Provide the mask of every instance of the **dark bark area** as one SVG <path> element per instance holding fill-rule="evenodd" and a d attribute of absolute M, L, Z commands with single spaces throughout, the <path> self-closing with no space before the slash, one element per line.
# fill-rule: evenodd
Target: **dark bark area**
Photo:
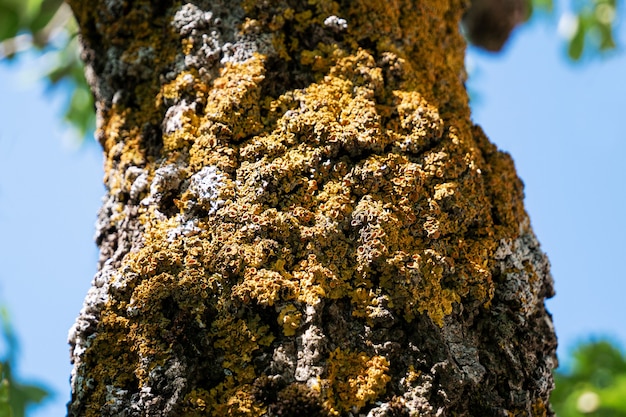
<path fill-rule="evenodd" d="M 548 260 L 539 247 L 523 207 L 523 188 L 509 155 L 499 152 L 470 120 L 464 81 L 464 42 L 458 28 L 466 6 L 464 1 L 214 1 L 74 1 L 70 2 L 79 22 L 87 74 L 98 105 L 98 139 L 104 148 L 107 195 L 97 223 L 101 266 L 70 336 L 73 362 L 71 416 L 298 416 L 456 416 L 552 415 L 548 402 L 557 341 L 543 299 L 554 295 Z"/>

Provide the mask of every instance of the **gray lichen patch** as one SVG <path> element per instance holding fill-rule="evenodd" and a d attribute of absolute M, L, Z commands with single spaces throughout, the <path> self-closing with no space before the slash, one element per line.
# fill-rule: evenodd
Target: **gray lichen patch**
<path fill-rule="evenodd" d="M 150 193 L 148 199 L 141 203 L 147 205 L 160 202 L 167 192 L 178 189 L 179 186 L 183 178 L 184 173 L 181 168 L 173 164 L 171 164 L 159 168 L 155 171 L 150 186 Z"/>
<path fill-rule="evenodd" d="M 496 297 L 515 308 L 517 319 L 522 323 L 544 309 L 543 300 L 554 295 L 553 280 L 550 270 L 550 264 L 546 255 L 541 249 L 528 221 L 520 226 L 520 236 L 512 241 L 502 240 L 493 257 L 498 261 L 497 269 L 502 281 L 496 293 Z"/>
<path fill-rule="evenodd" d="M 192 175 L 190 179 L 190 184 L 188 189 L 189 197 L 189 203 L 203 208 L 208 211 L 209 216 L 214 213 L 224 204 L 224 200 L 220 199 L 220 190 L 223 185 L 223 176 L 215 166 L 209 166 L 203 168 L 198 172 Z"/>
<path fill-rule="evenodd" d="M 338 32 L 341 32 L 347 30 L 348 26 L 348 22 L 344 19 L 334 15 L 332 15 L 327 17 L 324 21 L 324 25 Z"/>
<path fill-rule="evenodd" d="M 170 73 L 166 76 L 170 79 L 174 79 L 178 73 L 191 69 L 197 69 L 201 76 L 208 74 L 215 76 L 214 70 L 221 64 L 243 62 L 251 58 L 256 54 L 271 55 L 275 53 L 272 43 L 273 36 L 255 30 L 253 22 L 244 23 L 243 10 L 237 2 L 231 2 L 224 4 L 210 4 L 210 9 L 204 9 L 198 4 L 187 3 L 181 6 L 175 13 L 171 24 L 185 44 L 185 53 L 177 57 L 175 73 Z"/>
<path fill-rule="evenodd" d="M 190 112 L 197 113 L 197 102 L 189 103 L 184 99 L 179 102 L 172 104 L 166 111 L 162 125 L 163 133 L 166 135 L 171 135 L 184 128 L 186 124 L 186 122 L 184 118 L 185 114 Z M 194 77 L 190 74 L 186 74 L 184 81 L 192 85 L 194 81 Z"/>
<path fill-rule="evenodd" d="M 108 262 L 96 273 L 91 286 L 83 302 L 83 306 L 76 321 L 69 330 L 68 339 L 72 360 L 74 366 L 71 377 L 71 385 L 73 389 L 77 389 L 81 384 L 80 378 L 83 378 L 81 371 L 83 354 L 90 347 L 92 338 L 90 336 L 96 332 L 100 317 L 100 313 L 103 307 L 109 300 L 110 295 L 109 290 L 111 285 L 117 285 L 120 280 L 120 273 Z"/>

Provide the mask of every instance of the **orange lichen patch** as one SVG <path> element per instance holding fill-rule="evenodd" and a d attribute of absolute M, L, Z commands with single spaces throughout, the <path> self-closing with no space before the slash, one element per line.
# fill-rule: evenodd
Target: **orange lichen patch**
<path fill-rule="evenodd" d="M 216 405 L 214 410 L 215 410 L 213 415 L 219 416 L 219 415 L 240 417 L 252 417 L 265 415 L 266 409 L 259 404 L 249 393 L 241 389 L 238 389 L 228 397 L 224 403 Z"/>
<path fill-rule="evenodd" d="M 93 348 L 86 352 L 83 363 L 91 369 L 90 378 L 102 382 L 96 385 L 84 379 L 81 389 L 92 397 L 92 401 L 84 415 L 93 416 L 99 415 L 101 406 L 107 402 L 107 385 L 121 388 L 133 386 L 135 382 L 134 377 L 135 364 L 138 359 L 129 342 L 127 331 L 128 320 L 111 313 L 105 313 L 101 319 L 100 329 L 93 341 Z"/>
<path fill-rule="evenodd" d="M 359 287 L 354 290 L 351 295 L 352 297 L 351 301 L 352 301 L 354 308 L 352 315 L 355 317 L 362 317 L 366 318 L 373 314 L 377 311 L 378 303 L 375 297 L 377 295 L 375 291 L 371 289 L 367 288 Z M 366 281 L 367 284 L 371 285 L 372 282 Z"/>
<path fill-rule="evenodd" d="M 212 415 L 208 412 L 213 409 L 212 405 L 210 393 L 205 390 L 201 388 L 197 388 L 192 390 L 185 396 L 185 400 L 183 404 L 183 408 L 184 416 L 189 416 Z"/>
<path fill-rule="evenodd" d="M 217 319 L 213 323 L 213 331 L 215 339 L 214 346 L 224 351 L 224 358 L 223 367 L 229 370 L 236 379 L 240 382 L 251 381 L 255 375 L 255 371 L 250 365 L 253 353 L 262 347 L 270 345 L 274 337 L 270 332 L 268 325 L 263 324 L 259 316 L 255 316 L 248 320 L 237 319 L 232 317 L 225 317 Z"/>
<path fill-rule="evenodd" d="M 355 2 L 351 5 L 349 12 L 351 18 L 350 31 L 356 38 L 369 38 L 376 42 L 383 37 L 386 39 L 397 39 L 402 37 L 402 27 L 397 23 L 401 20 L 402 6 L 402 2 L 398 0 L 384 2 L 380 2 L 375 0 L 364 0 Z"/>
<path fill-rule="evenodd" d="M 326 398 L 325 405 L 335 416 L 354 408 L 358 411 L 368 403 L 374 401 L 385 392 L 386 384 L 391 380 L 387 373 L 389 369 L 389 363 L 384 356 L 369 356 L 363 352 L 353 352 L 337 348 L 335 351 L 331 352 L 328 361 L 328 374 L 326 379 L 322 380 L 323 394 Z"/>
<path fill-rule="evenodd" d="M 398 91 L 393 91 L 394 101 L 398 114 L 398 118 L 391 120 L 388 126 L 389 134 L 396 138 L 395 145 L 401 150 L 411 152 L 415 152 L 437 141 L 442 137 L 444 129 L 444 122 L 440 117 L 437 109 L 428 103 L 421 95 L 416 92 Z"/>
<path fill-rule="evenodd" d="M 178 100 L 185 96 L 193 100 L 204 100 L 209 89 L 195 70 L 184 71 L 178 74 L 175 79 L 162 85 L 160 92 L 156 98 L 156 105 L 158 106 L 162 105 L 164 101 L 171 100 Z"/>
<path fill-rule="evenodd" d="M 337 299 L 347 294 L 347 291 L 350 285 L 346 276 L 338 276 L 338 270 L 337 266 L 324 267 L 314 254 L 310 254 L 305 261 L 303 259 L 293 271 L 294 279 L 298 281 L 300 288 L 298 300 L 311 305 L 317 304 L 321 298 Z"/>
<path fill-rule="evenodd" d="M 539 417 L 544 417 L 548 415 L 549 405 L 541 399 L 538 399 L 533 405 L 533 415 Z"/>
<path fill-rule="evenodd" d="M 401 301 L 393 302 L 409 319 L 419 312 L 426 312 L 441 326 L 443 316 L 451 313 L 453 304 L 469 294 L 487 303 L 493 290 L 489 278 L 472 266 L 475 258 L 483 255 L 484 242 L 477 241 L 470 251 L 453 251 L 452 258 L 443 254 L 429 256 L 431 241 L 442 240 L 438 246 L 451 253 L 451 239 L 469 229 L 477 217 L 487 220 L 480 179 L 474 167 L 480 162 L 467 137 L 452 126 L 444 135 L 443 123 L 435 109 L 420 94 L 399 92 L 389 96 L 399 115 L 383 125 L 376 98 L 382 88 L 381 71 L 368 54 L 361 50 L 356 56 L 340 60 L 323 81 L 281 98 L 291 110 L 277 120 L 275 130 L 246 142 L 239 154 L 244 159 L 239 170 L 240 193 L 244 198 L 283 208 L 276 215 L 287 228 L 279 234 L 293 235 L 289 230 L 299 230 L 299 239 L 309 242 L 304 248 L 317 256 L 289 265 L 289 275 L 280 274 L 282 280 L 298 281 L 300 302 L 314 303 L 321 297 L 338 298 L 347 296 L 355 302 L 355 314 L 361 316 L 370 308 L 365 300 L 381 295 L 380 291 L 366 295 L 362 288 L 370 288 L 375 284 L 369 276 L 397 276 L 396 266 L 382 261 L 403 248 L 416 248 L 415 254 L 425 259 L 417 278 L 409 279 L 395 290 Z M 456 259 L 456 270 L 472 276 L 455 279 L 455 268 L 428 267 L 433 259 Z M 333 160 L 340 151 L 357 156 L 364 152 L 375 153 L 356 162 Z M 358 246 L 352 246 L 338 229 L 351 228 Z M 270 289 L 264 299 L 259 288 L 254 290 L 255 299 L 276 300 L 276 292 Z M 439 143 L 441 150 L 428 153 L 417 159 L 410 156 Z M 272 209 L 261 215 L 246 216 L 258 224 Z M 268 218 L 263 228 L 279 226 L 273 218 Z M 396 153 L 377 155 L 389 146 L 395 147 Z M 301 102 L 297 110 L 291 104 L 294 100 Z M 276 101 L 271 106 L 282 108 Z M 395 288 L 395 283 L 390 283 L 388 289 Z"/>
<path fill-rule="evenodd" d="M 163 135 L 163 151 L 169 152 L 180 149 L 194 142 L 197 136 L 198 124 L 198 118 L 194 109 L 188 108 L 181 112 L 176 116 L 181 126 L 171 133 Z"/>
<path fill-rule="evenodd" d="M 227 376 L 222 384 L 208 391 L 201 389 L 196 389 L 186 395 L 183 407 L 183 416 L 217 416 L 252 417 L 259 417 L 265 415 L 267 410 L 265 406 L 256 401 L 252 394 L 250 385 L 237 386 L 232 376 Z"/>
<path fill-rule="evenodd" d="M 284 335 L 287 336 L 294 336 L 301 323 L 302 314 L 296 307 L 291 304 L 288 304 L 281 309 L 278 318 L 278 323 L 282 326 Z"/>
<path fill-rule="evenodd" d="M 344 56 L 345 54 L 342 50 L 337 49 L 337 45 L 319 44 L 317 49 L 311 50 L 303 50 L 300 56 L 300 63 L 311 68 L 312 71 L 319 73 L 326 73 L 336 62 L 338 58 Z"/>
<path fill-rule="evenodd" d="M 274 338 L 269 331 L 268 326 L 263 324 L 258 316 L 253 317 L 248 321 L 227 316 L 216 319 L 212 326 L 212 333 L 215 341 L 214 347 L 221 350 L 224 356 L 222 365 L 226 376 L 223 381 L 209 390 L 208 395 L 202 395 L 204 404 L 209 407 L 208 411 L 210 415 L 218 416 L 222 415 L 253 416 L 261 415 L 263 410 L 250 393 L 250 385 L 256 376 L 254 369 L 251 363 L 254 352 L 264 347 L 269 346 Z M 189 395 L 190 401 L 195 401 L 194 397 Z"/>
<path fill-rule="evenodd" d="M 527 217 L 523 204 L 523 185 L 516 173 L 513 160 L 509 154 L 499 151 L 496 146 L 491 143 L 479 126 L 473 126 L 472 136 L 480 149 L 484 163 L 479 166 L 486 183 L 485 188 L 493 205 L 492 214 L 494 222 L 494 241 L 504 237 L 515 238 L 519 233 L 519 225 L 524 223 Z"/>
<path fill-rule="evenodd" d="M 421 375 L 422 371 L 416 371 L 413 365 L 410 365 L 408 370 L 406 373 L 406 383 L 408 384 L 412 384 L 416 382 Z"/>
<path fill-rule="evenodd" d="M 128 266 L 133 270 L 145 277 L 150 277 L 165 271 L 172 271 L 172 269 L 179 269 L 183 264 L 183 241 L 178 239 L 168 239 L 168 231 L 174 228 L 177 224 L 174 218 L 161 223 L 149 223 L 145 235 L 146 244 L 137 252 L 131 252 L 127 257 L 126 261 Z"/>
<path fill-rule="evenodd" d="M 400 0 L 382 3 L 375 0 L 352 1 L 344 17 L 348 20 L 350 38 L 360 41 L 365 39 L 377 43 L 377 49 L 393 52 L 410 64 L 409 76 L 407 90 L 417 89 L 432 104 L 438 107 L 446 107 L 444 118 L 447 119 L 455 113 L 455 118 L 464 119 L 470 115 L 467 106 L 467 97 L 462 84 L 463 54 L 464 44 L 462 38 L 450 34 L 458 32 L 457 23 L 460 19 L 464 9 L 456 2 L 415 2 Z M 449 81 L 458 79 L 458 83 Z M 449 53 L 453 50 L 460 53 Z"/>
<path fill-rule="evenodd" d="M 541 399 L 537 399 L 532 405 L 532 417 L 544 417 L 548 415 L 549 405 L 545 401 Z M 528 415 L 528 410 L 524 409 L 518 410 L 509 410 L 505 412 L 507 417 L 522 417 Z"/>
<path fill-rule="evenodd" d="M 212 88 L 207 97 L 207 106 L 204 110 L 206 119 L 211 125 L 218 126 L 222 135 L 228 134 L 228 138 L 237 141 L 259 131 L 263 127 L 260 116 L 260 83 L 264 78 L 265 70 L 263 57 L 257 53 L 254 57 L 242 63 L 227 63 L 221 71 L 219 77 L 213 81 Z"/>
<path fill-rule="evenodd" d="M 104 123 L 100 128 L 104 133 L 104 140 L 101 144 L 106 155 L 120 140 L 120 137 L 124 132 L 126 125 L 128 115 L 131 113 L 129 109 L 112 112 L 110 117 L 106 119 Z M 106 172 L 110 171 L 110 167 L 104 167 L 109 168 Z"/>
<path fill-rule="evenodd" d="M 427 249 L 420 253 L 415 253 L 410 256 L 405 253 L 398 253 L 386 261 L 390 268 L 381 277 L 381 285 L 389 290 L 394 306 L 399 307 L 407 320 L 412 320 L 418 312 L 426 312 L 433 321 L 439 325 L 443 326 L 443 318 L 451 313 L 453 304 L 461 301 L 461 295 L 467 289 L 458 283 L 458 289 L 444 287 L 443 279 L 449 277 L 454 270 L 452 259 L 445 257 L 431 249 Z M 399 273 L 393 274 L 394 269 Z"/>
<path fill-rule="evenodd" d="M 263 306 L 273 306 L 277 301 L 282 300 L 284 301 L 295 298 L 297 293 L 297 287 L 289 275 L 285 277 L 279 272 L 266 269 L 257 270 L 256 268 L 252 267 L 246 269 L 243 282 L 233 287 L 232 292 L 233 296 L 245 303 L 252 301 Z"/>
<path fill-rule="evenodd" d="M 209 88 L 195 70 L 181 72 L 175 79 L 162 85 L 154 103 L 155 108 L 163 108 L 172 105 L 167 112 L 163 128 L 163 152 L 170 154 L 174 151 L 193 144 L 199 135 L 198 131 L 202 120 L 198 115 L 199 108 L 203 106 L 206 101 Z"/>

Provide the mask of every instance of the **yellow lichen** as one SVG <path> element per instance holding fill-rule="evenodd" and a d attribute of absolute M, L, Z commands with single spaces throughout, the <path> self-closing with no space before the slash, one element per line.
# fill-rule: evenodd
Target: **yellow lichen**
<path fill-rule="evenodd" d="M 386 384 L 391 380 L 388 375 L 389 363 L 385 357 L 379 356 L 370 357 L 362 352 L 353 352 L 337 348 L 335 351 L 331 352 L 328 362 L 328 377 L 322 382 L 325 387 L 326 406 L 333 414 L 338 415 L 353 409 L 357 411 L 376 399 L 385 392 Z"/>
<path fill-rule="evenodd" d="M 287 336 L 291 336 L 295 335 L 297 330 L 301 323 L 302 313 L 296 309 L 296 307 L 290 304 L 282 308 L 278 317 L 278 323 L 282 326 L 284 335 Z"/>
<path fill-rule="evenodd" d="M 176 56 L 194 53 L 201 41 L 171 32 L 171 15 L 153 21 L 138 11 L 101 28 L 103 38 L 126 50 L 122 58 L 131 66 L 146 47 L 155 50 L 153 77 L 130 87 L 132 99 L 102 107 L 99 134 L 106 156 L 105 168 L 108 191 L 116 198 L 110 222 L 112 230 L 125 230 L 127 196 L 133 184 L 124 170 L 139 166 L 151 182 L 158 168 L 170 163 L 179 167 L 177 183 L 159 203 L 146 199 L 133 214 L 144 229 L 117 269 L 129 281 L 106 305 L 92 351 L 85 354 L 97 380 L 140 386 L 148 383 L 150 371 L 164 364 L 182 343 L 200 357 L 221 358 L 211 365 L 223 372 L 186 395 L 185 415 L 262 415 L 267 409 L 253 396 L 251 386 L 258 376 L 254 360 L 262 355 L 271 357 L 276 344 L 301 335 L 304 307 L 346 300 L 355 321 L 368 324 L 381 308 L 381 300 L 402 320 L 411 321 L 422 315 L 441 327 L 459 303 L 488 306 L 494 292 L 491 259 L 501 237 L 515 238 L 524 215 L 521 188 L 509 157 L 497 152 L 478 128 L 472 128 L 464 85 L 463 41 L 458 32 L 461 2 L 352 1 L 344 8 L 332 0 L 313 0 L 292 9 L 282 3 L 246 1 L 241 5 L 248 15 L 242 22 L 239 35 L 269 34 L 268 43 L 277 51 L 223 64 L 208 75 L 188 68 L 167 79 Z M 384 394 L 390 376 L 386 357 L 338 348 L 329 356 L 322 388 L 328 409 L 337 414 L 365 407 Z M 211 212 L 188 188 L 192 176 L 207 167 L 215 167 L 222 177 L 217 194 L 222 203 Z M 345 33 L 317 35 L 331 14 L 347 19 Z M 163 118 L 172 106 L 181 106 L 173 130 L 163 132 Z M 98 12 L 73 1 L 80 22 L 96 18 Z M 104 382 L 92 391 L 94 404 L 106 397 Z M 103 352 L 114 367 L 104 369 L 94 352 Z M 151 10 L 150 2 L 140 1 L 144 6 L 131 9 Z M 154 137 L 163 139 L 157 146 L 147 145 Z M 98 415 L 96 405 L 88 415 Z M 316 44 L 307 44 L 314 33 Z"/>
<path fill-rule="evenodd" d="M 282 300 L 286 301 L 295 297 L 298 289 L 292 279 L 285 277 L 279 272 L 265 269 L 257 270 L 254 266 L 246 269 L 243 282 L 233 287 L 233 296 L 239 298 L 242 302 L 247 303 L 252 301 L 260 305 L 267 306 L 273 306 L 277 301 Z"/>
<path fill-rule="evenodd" d="M 256 401 L 251 393 L 251 388 L 248 384 L 239 386 L 232 376 L 227 376 L 224 382 L 209 391 L 201 389 L 194 390 L 186 395 L 182 415 L 186 417 L 216 416 L 253 417 L 258 417 L 266 415 L 266 408 Z"/>

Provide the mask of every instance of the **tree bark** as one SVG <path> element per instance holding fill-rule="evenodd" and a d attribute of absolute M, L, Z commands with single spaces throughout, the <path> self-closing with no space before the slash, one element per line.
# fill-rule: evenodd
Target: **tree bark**
<path fill-rule="evenodd" d="M 523 206 L 523 189 L 510 156 L 497 150 L 470 120 L 464 68 L 465 43 L 458 29 L 467 4 L 462 0 L 311 0 L 69 1 L 78 21 L 88 79 L 96 99 L 98 123 L 97 137 L 104 150 L 106 196 L 96 225 L 101 264 L 70 337 L 73 372 L 69 416 L 552 416 L 548 401 L 557 340 L 543 299 L 554 294 L 549 264 L 532 231 Z"/>

